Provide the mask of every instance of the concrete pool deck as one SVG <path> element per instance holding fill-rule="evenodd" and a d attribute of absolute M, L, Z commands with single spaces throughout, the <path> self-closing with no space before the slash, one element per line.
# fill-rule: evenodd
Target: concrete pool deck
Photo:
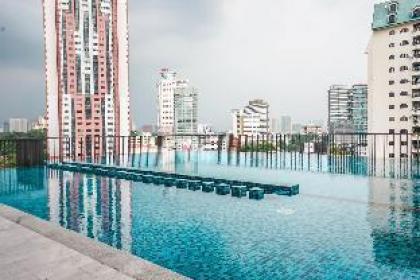
<path fill-rule="evenodd" d="M 112 279 L 142 279 L 146 280 L 169 279 L 187 279 L 187 278 L 152 263 L 88 238 L 10 207 L 0 204 L 0 279 L 99 279 L 103 280 Z"/>

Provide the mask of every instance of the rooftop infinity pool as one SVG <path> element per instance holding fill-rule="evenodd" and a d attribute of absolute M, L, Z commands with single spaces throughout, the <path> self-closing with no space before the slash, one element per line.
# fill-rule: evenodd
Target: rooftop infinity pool
<path fill-rule="evenodd" d="M 300 184 L 300 195 L 294 197 L 270 195 L 259 201 L 174 188 L 43 168 L 13 169 L 0 170 L 0 202 L 50 221 L 195 279 L 419 279 L 420 271 L 420 181 L 331 174 L 273 170 L 265 168 L 231 167 L 202 163 L 199 170 L 181 167 L 181 171 L 266 181 L 280 181 Z"/>

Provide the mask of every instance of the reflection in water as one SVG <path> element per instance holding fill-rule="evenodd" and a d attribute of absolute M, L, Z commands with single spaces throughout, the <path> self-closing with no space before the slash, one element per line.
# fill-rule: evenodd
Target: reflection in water
<path fill-rule="evenodd" d="M 33 169 L 25 169 L 22 168 L 18 169 L 0 169 L 0 195 L 11 195 L 22 192 L 34 191 L 43 189 L 43 183 L 45 179 L 45 169 L 41 168 L 35 170 Z"/>
<path fill-rule="evenodd" d="M 384 177 L 397 178 L 413 178 L 420 177 L 420 162 L 403 159 L 398 160 L 392 159 L 383 159 L 373 160 L 367 157 L 332 156 L 317 154 L 307 154 L 288 152 L 250 152 L 206 151 L 197 150 L 187 151 L 170 150 L 164 149 L 156 152 L 136 153 L 124 156 L 113 162 L 106 161 L 107 163 L 144 168 L 160 169 L 166 171 L 176 172 L 180 167 L 183 171 L 188 166 L 190 172 L 197 172 L 199 168 L 199 164 L 209 164 L 223 166 L 247 167 L 286 170 L 306 171 L 339 174 L 347 174 Z"/>
<path fill-rule="evenodd" d="M 49 178 L 49 210 L 50 220 L 64 227 L 81 233 L 87 236 L 101 241 L 107 244 L 120 249 L 131 251 L 131 228 L 132 224 L 131 217 L 131 196 L 132 186 L 131 182 L 108 178 L 58 171 L 51 171 Z"/>
<path fill-rule="evenodd" d="M 371 236 L 373 240 L 373 250 L 376 261 L 382 264 L 392 266 L 396 268 L 403 267 L 420 268 L 420 197 L 419 186 L 416 181 L 402 180 L 394 180 L 390 181 L 389 186 L 383 184 L 383 181 L 372 178 L 370 181 L 370 201 L 377 202 L 387 206 L 383 207 L 371 206 L 368 211 L 368 217 L 372 229 Z"/>

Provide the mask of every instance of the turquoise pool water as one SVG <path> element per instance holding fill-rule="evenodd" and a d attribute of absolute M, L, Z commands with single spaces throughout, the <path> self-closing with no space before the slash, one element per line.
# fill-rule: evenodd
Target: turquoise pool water
<path fill-rule="evenodd" d="M 170 164 L 162 165 L 156 168 L 192 173 L 245 178 L 261 181 L 281 181 L 299 183 L 301 194 L 294 197 L 286 197 L 270 195 L 260 202 L 210 194 L 95 176 L 51 170 L 44 168 L 0 170 L 0 202 L 12 206 L 163 266 L 195 279 L 420 279 L 420 181 L 413 180 L 393 179 L 274 170 L 267 168 L 230 167 L 220 166 L 210 162 L 189 165 L 185 163 L 175 165 Z"/>

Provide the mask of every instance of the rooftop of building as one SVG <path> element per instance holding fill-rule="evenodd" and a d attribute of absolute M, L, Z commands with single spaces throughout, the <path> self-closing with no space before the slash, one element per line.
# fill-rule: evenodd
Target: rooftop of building
<path fill-rule="evenodd" d="M 387 1 L 381 3 L 375 4 L 373 17 L 372 28 L 374 31 L 384 29 L 402 24 L 403 24 L 420 20 L 420 0 L 393 0 Z"/>

